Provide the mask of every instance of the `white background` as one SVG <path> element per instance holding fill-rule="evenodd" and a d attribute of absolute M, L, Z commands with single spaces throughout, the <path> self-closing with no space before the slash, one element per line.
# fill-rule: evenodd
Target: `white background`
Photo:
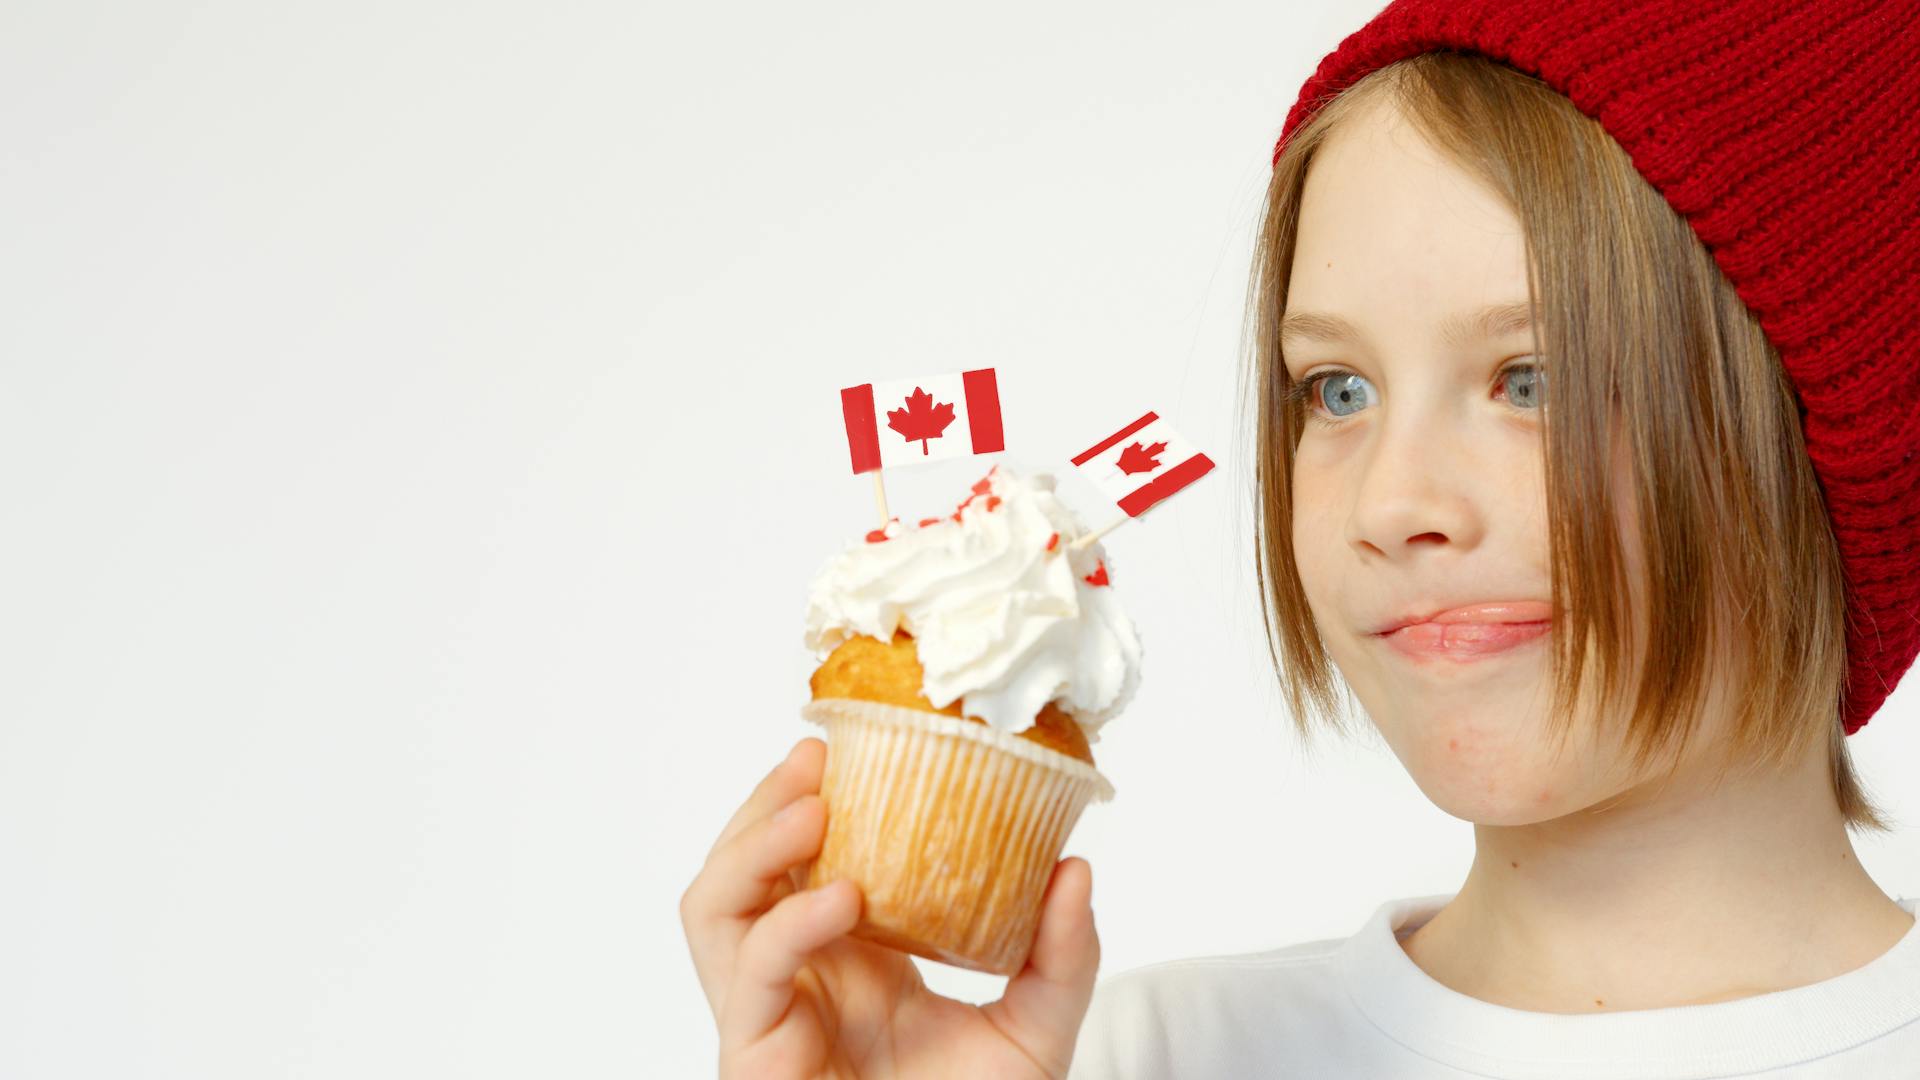
<path fill-rule="evenodd" d="M 1454 889 L 1470 859 L 1471 828 L 1431 807 L 1380 744 L 1298 749 L 1263 666 L 1243 507 L 1250 476 L 1233 400 L 1248 252 L 1272 143 L 1303 79 L 1378 3 L 894 4 L 13 3 L 0 13 L 0 791 L 0 1077 L 673 1077 L 711 1074 L 714 1037 L 676 919 L 677 899 L 733 806 L 807 728 L 796 716 L 812 661 L 799 642 L 806 580 L 837 545 L 871 526 L 870 486 L 848 471 L 836 390 L 859 380 L 996 365 L 1013 464 L 1063 473 L 1062 494 L 1096 524 L 1106 512 L 1065 458 L 1149 407 L 1163 412 L 1223 467 L 1110 540 L 1113 574 L 1147 644 L 1143 692 L 1100 745 L 1118 800 L 1090 810 L 1068 848 L 1091 859 L 1107 968 L 1351 934 L 1381 900 Z M 1910 827 L 1898 839 L 1861 841 L 1862 860 L 1894 896 L 1920 893 L 1920 805 L 1900 764 L 1920 760 L 1917 676 L 1852 743 L 1869 780 Z M 989 458 L 897 473 L 895 505 L 912 515 L 948 510 Z M 935 986 L 979 1001 L 997 995 L 999 980 L 926 965 Z"/>

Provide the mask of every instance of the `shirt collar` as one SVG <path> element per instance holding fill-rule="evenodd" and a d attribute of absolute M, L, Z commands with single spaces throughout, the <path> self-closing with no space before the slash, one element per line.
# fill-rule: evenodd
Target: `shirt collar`
<path fill-rule="evenodd" d="M 1462 994 L 1433 979 L 1405 953 L 1397 940 L 1422 925 L 1455 894 L 1440 894 L 1386 901 L 1336 953 L 1335 969 L 1358 1009 L 1388 1037 L 1433 1060 L 1486 1075 L 1526 1080 L 1712 1077 L 1783 1066 L 1841 1051 L 1920 1018 L 1920 922 L 1883 954 L 1856 970 L 1805 986 L 1724 1002 L 1586 1015 L 1544 1013 L 1508 1008 Z M 1913 914 L 1920 897 L 1897 902 Z"/>

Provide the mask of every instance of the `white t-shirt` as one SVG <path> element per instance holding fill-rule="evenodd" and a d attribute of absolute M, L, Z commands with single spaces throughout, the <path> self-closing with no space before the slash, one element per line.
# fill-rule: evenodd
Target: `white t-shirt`
<path fill-rule="evenodd" d="M 1490 1003 L 1449 989 L 1419 968 L 1398 944 L 1453 897 L 1448 894 L 1385 901 L 1353 937 L 1300 944 L 1265 952 L 1170 961 L 1126 971 L 1099 983 L 1077 1045 L 1070 1078 L 1361 1078 L 1549 1080 L 1749 1077 L 1847 1080 L 1920 1079 L 1920 922 L 1886 952 L 1858 969 L 1806 986 L 1716 1003 L 1582 1015 L 1524 1011 Z M 1920 897 L 1897 901 L 1912 914 Z"/>

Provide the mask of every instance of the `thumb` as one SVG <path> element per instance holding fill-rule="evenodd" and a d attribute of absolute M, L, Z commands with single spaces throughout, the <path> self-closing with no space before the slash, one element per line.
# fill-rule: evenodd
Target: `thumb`
<path fill-rule="evenodd" d="M 1076 855 L 1057 863 L 1043 900 L 1043 909 L 1033 948 L 1023 969 L 1009 981 L 1002 998 L 982 1008 L 992 1021 L 1052 1075 L 1064 1075 L 1091 998 L 1098 969 L 1100 950 L 1090 903 L 1092 884 L 1091 866 Z"/>

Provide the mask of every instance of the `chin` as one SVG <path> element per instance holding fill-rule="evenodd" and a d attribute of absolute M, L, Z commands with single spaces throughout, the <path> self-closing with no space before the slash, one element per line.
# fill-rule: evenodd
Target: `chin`
<path fill-rule="evenodd" d="M 1577 745 L 1570 752 L 1570 758 L 1553 759 L 1539 724 L 1528 716 L 1505 716 L 1484 706 L 1451 715 L 1429 711 L 1413 716 L 1403 715 L 1392 728 L 1382 723 L 1381 732 L 1422 793 L 1441 810 L 1461 820 L 1484 825 L 1526 825 L 1570 814 L 1586 804 L 1579 794 L 1588 786 Z"/>

